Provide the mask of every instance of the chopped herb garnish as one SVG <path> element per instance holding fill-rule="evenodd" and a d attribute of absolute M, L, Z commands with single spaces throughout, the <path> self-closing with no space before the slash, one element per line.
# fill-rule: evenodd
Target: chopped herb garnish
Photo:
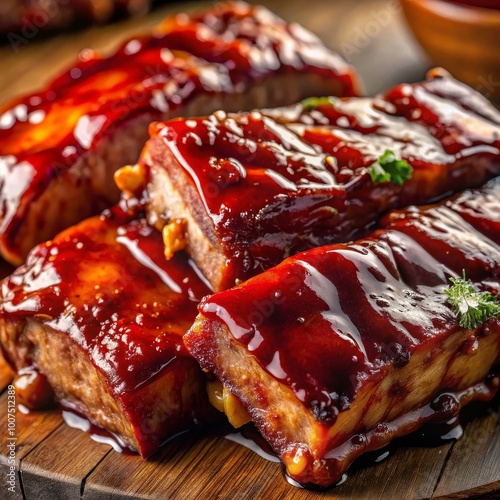
<path fill-rule="evenodd" d="M 320 106 L 326 105 L 330 105 L 330 106 L 334 104 L 335 98 L 333 97 L 309 97 L 311 98 L 304 99 L 301 103 L 304 111 L 310 111 Z"/>
<path fill-rule="evenodd" d="M 377 161 L 368 167 L 368 171 L 374 183 L 380 183 L 391 182 L 397 185 L 401 185 L 412 176 L 412 168 L 405 160 L 401 159 L 398 160 L 393 152 L 389 150 L 386 150 L 383 155 L 381 155 Z"/>
<path fill-rule="evenodd" d="M 471 281 L 466 279 L 464 269 L 462 278 L 449 278 L 453 285 L 443 291 L 447 296 L 447 301 L 452 305 L 460 319 L 459 323 L 462 328 L 471 329 L 476 328 L 490 318 L 500 317 L 500 302 L 496 296 L 488 292 L 478 292 L 474 287 Z"/>

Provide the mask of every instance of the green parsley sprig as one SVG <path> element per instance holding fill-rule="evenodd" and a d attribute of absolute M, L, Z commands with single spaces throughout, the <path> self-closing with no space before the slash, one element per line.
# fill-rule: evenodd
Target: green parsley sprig
<path fill-rule="evenodd" d="M 474 287 L 471 281 L 466 279 L 465 270 L 463 270 L 462 278 L 449 278 L 453 285 L 443 291 L 447 296 L 447 300 L 452 306 L 457 314 L 460 318 L 459 323 L 462 328 L 469 329 L 475 329 L 486 321 L 491 318 L 500 317 L 500 302 L 497 296 L 487 292 L 478 292 Z"/>
<path fill-rule="evenodd" d="M 374 183 L 380 183 L 391 182 L 397 185 L 402 185 L 404 182 L 412 177 L 412 167 L 405 160 L 401 159 L 398 160 L 393 152 L 387 149 L 378 159 L 378 160 L 368 167 L 368 171 Z"/>
<path fill-rule="evenodd" d="M 335 101 L 335 97 L 312 97 L 304 99 L 301 103 L 304 111 L 310 111 L 324 105 L 332 106 Z"/>

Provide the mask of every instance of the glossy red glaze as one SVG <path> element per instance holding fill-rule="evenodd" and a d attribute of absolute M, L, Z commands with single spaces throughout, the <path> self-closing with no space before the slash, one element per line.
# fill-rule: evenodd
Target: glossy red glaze
<path fill-rule="evenodd" d="M 500 0 L 446 0 L 451 3 L 460 4 L 464 4 L 473 7 L 477 7 L 496 10 L 500 10 Z"/>
<path fill-rule="evenodd" d="M 427 202 L 482 183 L 500 172 L 500 114 L 478 94 L 446 75 L 435 74 L 431 79 L 414 85 L 400 85 L 375 98 L 332 99 L 310 111 L 299 106 L 234 115 L 217 113 L 207 118 L 176 120 L 150 126 L 153 141 L 162 141 L 186 173 L 208 214 L 229 266 L 222 289 L 232 287 L 236 278 L 245 279 L 280 262 L 289 255 L 314 246 L 352 239 L 369 229 L 380 215 L 388 209 Z M 366 169 L 388 148 L 413 167 L 413 176 L 400 187 L 390 183 L 374 184 Z"/>
<path fill-rule="evenodd" d="M 43 0 L 31 0 L 27 2 L 23 0 L 4 0 L 0 6 L 0 33 L 5 33 L 10 43 L 15 47 L 22 46 L 27 43 L 30 39 L 41 31 L 47 31 L 91 22 L 100 23 L 105 22 L 116 16 L 127 16 L 145 13 L 150 7 L 153 0 L 57 0 L 49 3 Z"/>
<path fill-rule="evenodd" d="M 103 57 L 90 50 L 81 52 L 78 62 L 41 91 L 13 102 L 0 112 L 0 231 L 6 248 L 15 251 L 15 238 L 31 204 L 43 194 L 50 183 L 64 174 L 82 157 L 90 153 L 122 124 L 140 116 L 147 116 L 152 120 L 165 119 L 200 95 L 240 93 L 277 73 L 287 74 L 312 73 L 332 80 L 332 89 L 339 85 L 342 95 L 355 95 L 352 72 L 340 57 L 327 50 L 315 36 L 297 25 L 286 23 L 264 8 L 235 2 L 219 4 L 199 15 L 189 16 L 182 14 L 167 19 L 152 36 L 136 37 L 125 43 L 111 56 Z M 95 208 L 96 213 L 118 200 L 107 199 L 116 195 L 102 192 Z"/>
<path fill-rule="evenodd" d="M 58 236 L 55 241 L 40 245 L 30 254 L 27 263 L 2 282 L 2 301 L 0 315 L 10 320 L 35 317 L 49 327 L 66 334 L 83 349 L 97 370 L 108 380 L 109 390 L 117 397 L 131 393 L 154 379 L 161 370 L 178 357 L 189 357 L 181 338 L 195 318 L 198 301 L 210 291 L 197 275 L 194 267 L 185 255 L 180 254 L 170 261 L 165 261 L 161 236 L 141 220 L 133 220 L 117 208 L 103 216 L 88 220 Z"/>
<path fill-rule="evenodd" d="M 420 209 L 415 207 L 392 213 L 385 219 L 384 228 L 357 242 L 313 249 L 289 258 L 279 265 L 233 289 L 213 295 L 202 302 L 199 312 L 213 323 L 221 322 L 227 326 L 235 340 L 247 349 L 265 371 L 290 388 L 319 421 L 333 423 L 340 412 L 348 407 L 361 386 L 370 380 L 382 378 L 390 366 L 403 367 L 423 343 L 429 351 L 441 349 L 445 339 L 460 328 L 457 316 L 447 303 L 443 289 L 449 285 L 449 276 L 461 277 L 463 269 L 478 289 L 500 293 L 500 203 L 500 177 L 475 192 L 472 210 L 468 193 L 449 203 Z M 500 319 L 488 321 L 476 331 L 476 335 L 500 330 Z M 198 350 L 196 356 L 204 368 L 208 368 L 203 350 Z M 188 347 L 196 349 L 196 340 L 188 337 Z M 490 240 L 483 232 L 495 236 Z"/>
<path fill-rule="evenodd" d="M 39 372 L 35 367 L 27 367 L 18 371 L 16 376 L 12 383 L 15 388 L 16 394 L 16 404 L 23 405 L 26 410 L 50 408 L 54 403 L 54 393 L 45 376 Z"/>

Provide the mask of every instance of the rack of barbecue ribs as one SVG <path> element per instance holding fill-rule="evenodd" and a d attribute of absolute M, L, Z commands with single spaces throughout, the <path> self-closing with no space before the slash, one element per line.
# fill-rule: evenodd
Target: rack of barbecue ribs
<path fill-rule="evenodd" d="M 178 249 L 185 248 L 218 292 L 281 262 L 287 256 L 315 246 L 349 240 L 367 233 L 381 214 L 390 209 L 431 202 L 441 197 L 480 185 L 500 172 L 500 114 L 484 98 L 443 71 L 434 70 L 425 82 L 400 85 L 374 98 L 330 98 L 308 99 L 295 106 L 235 114 L 217 112 L 208 117 L 195 119 L 178 119 L 150 125 L 150 138 L 136 167 L 122 171 L 131 186 L 128 193 L 131 199 L 144 197 L 149 221 L 164 232 L 167 259 Z"/>
<path fill-rule="evenodd" d="M 86 22 L 101 23 L 109 21 L 114 16 L 143 14 L 150 8 L 152 0 L 55 0 L 51 1 L 43 0 L 1 0 L 0 5 L 0 33 L 6 34 L 9 41 L 16 47 L 25 45 L 27 39 L 16 35 L 28 34 L 33 37 L 34 30 L 49 30 L 65 28 L 78 23 Z"/>
<path fill-rule="evenodd" d="M 264 8 L 240 3 L 223 3 L 192 16 L 181 14 L 166 19 L 152 35 L 131 39 L 109 57 L 102 57 L 89 50 L 81 52 L 79 62 L 39 92 L 16 101 L 0 112 L 0 254 L 13 264 L 19 265 L 33 246 L 52 237 L 59 231 L 90 215 L 97 214 L 118 201 L 119 193 L 113 181 L 113 173 L 119 167 L 135 162 L 147 137 L 147 127 L 150 122 L 180 115 L 207 114 L 221 107 L 233 111 L 274 104 L 283 105 L 314 94 L 354 95 L 355 89 L 354 74 L 340 57 L 326 49 L 316 37 L 296 24 L 287 24 Z"/>
<path fill-rule="evenodd" d="M 378 449 L 394 438 L 411 432 L 428 420 L 447 421 L 456 416 L 461 406 L 469 401 L 492 398 L 500 383 L 497 373 L 500 360 L 500 215 L 500 177 L 478 190 L 469 192 L 451 201 L 422 208 L 413 207 L 390 213 L 382 220 L 382 228 L 361 240 L 304 251 L 233 289 L 215 294 L 202 301 L 198 318 L 184 339 L 188 349 L 206 370 L 214 373 L 224 386 L 223 406 L 241 422 L 250 418 L 280 456 L 290 476 L 300 482 L 328 486 L 337 481 L 354 459 L 364 452 Z M 468 299 L 472 308 L 483 302 L 496 309 L 496 318 L 480 315 L 481 324 L 468 323 L 475 317 L 463 301 Z M 448 301 L 452 277 L 470 296 L 459 293 L 461 317 Z"/>
<path fill-rule="evenodd" d="M 51 242 L 39 245 L 30 254 L 26 263 L 1 283 L 0 308 L 0 339 L 5 357 L 18 373 L 16 384 L 19 401 L 32 409 L 45 406 L 55 397 L 64 407 L 84 415 L 94 424 L 112 433 L 125 445 L 147 458 L 171 435 L 195 424 L 211 422 L 216 412 L 208 402 L 202 371 L 183 346 L 182 337 L 194 320 L 198 301 L 211 291 L 198 276 L 190 260 L 183 254 L 168 262 L 164 258 L 161 236 L 142 219 L 134 219 L 115 208 L 104 215 L 91 218 L 61 233 Z"/>

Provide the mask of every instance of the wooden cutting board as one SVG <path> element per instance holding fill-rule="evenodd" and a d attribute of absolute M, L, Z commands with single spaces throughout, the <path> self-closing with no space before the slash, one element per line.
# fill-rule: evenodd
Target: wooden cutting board
<path fill-rule="evenodd" d="M 0 490 L 0 498 L 45 500 L 66 499 L 251 499 L 365 499 L 484 498 L 500 498 L 500 398 L 482 406 L 480 413 L 467 421 L 463 439 L 434 448 L 400 446 L 384 461 L 349 474 L 345 483 L 327 492 L 303 490 L 287 483 L 279 463 L 261 457 L 255 452 L 219 434 L 200 436 L 185 434 L 171 441 L 151 460 L 145 461 L 138 456 L 116 453 L 106 444 L 96 442 L 87 434 L 67 426 L 57 410 L 27 414 L 15 413 L 15 492 L 8 491 L 6 479 L 9 470 L 8 395 L 6 390 L 12 375 L 4 362 L 0 360 Z M 376 92 L 401 81 L 415 81 L 422 78 L 429 64 L 407 31 L 398 4 L 393 0 L 369 0 L 363 1 L 337 0 L 285 1 L 260 1 L 290 21 L 297 21 L 317 33 L 329 46 L 338 51 L 360 71 L 367 93 Z M 81 49 L 87 47 L 108 50 L 128 36 L 154 23 L 167 13 L 199 7 L 202 2 L 169 5 L 144 18 L 48 38 L 35 33 L 15 50 L 7 44 L 0 48 L 0 102 L 4 102 L 16 95 L 34 90 L 73 60 Z"/>

